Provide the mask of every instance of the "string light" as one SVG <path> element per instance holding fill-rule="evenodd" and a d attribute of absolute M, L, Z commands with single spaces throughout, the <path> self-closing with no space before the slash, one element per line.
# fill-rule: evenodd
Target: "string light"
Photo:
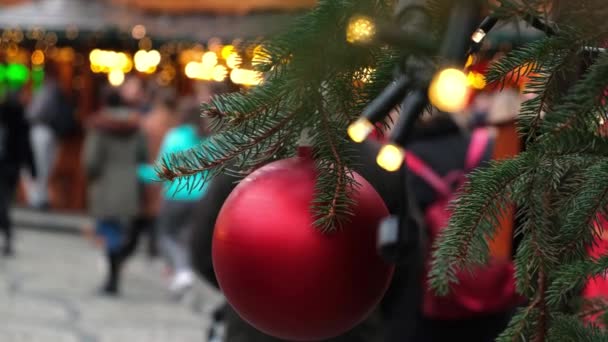
<path fill-rule="evenodd" d="M 374 125 L 365 117 L 361 117 L 351 124 L 349 126 L 347 130 L 348 135 L 354 142 L 359 143 L 363 142 L 367 137 L 374 129 Z"/>
<path fill-rule="evenodd" d="M 481 29 L 478 29 L 473 33 L 471 38 L 473 42 L 478 43 L 480 43 L 486 35 L 486 33 L 485 31 Z"/>
<path fill-rule="evenodd" d="M 361 15 L 350 18 L 347 28 L 346 36 L 346 40 L 350 43 L 356 43 L 361 44 L 368 43 L 372 41 L 374 37 L 376 32 L 376 28 L 375 24 L 372 19 L 366 16 L 359 16 Z"/>
<path fill-rule="evenodd" d="M 392 144 L 387 144 L 382 147 L 377 156 L 376 163 L 385 170 L 391 172 L 397 171 L 403 163 L 405 157 L 405 153 L 403 149 L 396 145 Z"/>
<path fill-rule="evenodd" d="M 428 93 L 431 103 L 441 111 L 454 113 L 462 110 L 466 107 L 469 91 L 467 76 L 461 70 L 453 68 L 446 68 L 437 73 L 431 82 Z"/>
<path fill-rule="evenodd" d="M 122 85 L 125 79 L 125 74 L 120 70 L 113 70 L 108 73 L 108 80 L 111 85 L 115 87 Z"/>

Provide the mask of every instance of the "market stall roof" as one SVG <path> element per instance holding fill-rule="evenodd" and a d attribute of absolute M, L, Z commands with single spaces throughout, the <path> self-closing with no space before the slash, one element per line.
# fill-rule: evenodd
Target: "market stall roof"
<path fill-rule="evenodd" d="M 186 39 L 198 41 L 205 41 L 212 37 L 231 39 L 239 37 L 247 38 L 265 35 L 279 30 L 292 21 L 297 14 L 293 12 L 257 12 L 244 15 L 219 15 L 195 13 L 175 15 L 139 10 L 129 7 L 113 5 L 105 1 L 93 0 L 35 0 L 20 2 L 10 6 L 0 4 L 0 28 L 15 28 L 28 29 L 39 27 L 44 29 L 61 31 L 69 27 L 75 27 L 82 31 L 102 31 L 114 29 L 128 33 L 134 25 L 139 24 L 144 25 L 149 35 L 155 38 L 164 39 Z"/>

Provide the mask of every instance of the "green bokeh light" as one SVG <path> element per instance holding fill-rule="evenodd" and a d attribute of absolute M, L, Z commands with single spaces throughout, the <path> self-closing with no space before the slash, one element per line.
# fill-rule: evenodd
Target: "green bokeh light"
<path fill-rule="evenodd" d="M 7 82 L 13 85 L 23 85 L 28 81 L 29 77 L 29 71 L 27 67 L 22 64 L 8 64 L 5 69 L 5 77 Z"/>

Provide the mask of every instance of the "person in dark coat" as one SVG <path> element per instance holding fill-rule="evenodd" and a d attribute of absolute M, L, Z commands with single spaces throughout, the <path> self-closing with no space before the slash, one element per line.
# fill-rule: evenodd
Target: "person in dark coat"
<path fill-rule="evenodd" d="M 129 225 L 139 213 L 140 190 L 137 175 L 137 165 L 147 162 L 147 147 L 144 136 L 139 130 L 138 122 L 132 118 L 135 114 L 126 106 L 116 90 L 111 90 L 106 94 L 104 107 L 89 124 L 89 129 L 85 142 L 82 158 L 88 181 L 89 208 L 90 214 L 96 219 L 96 231 L 104 240 L 107 254 L 108 270 L 107 278 L 101 290 L 102 294 L 115 295 L 119 293 L 119 275 L 121 266 L 129 252 L 125 252 L 125 244 L 129 243 L 127 236 L 130 231 Z"/>
<path fill-rule="evenodd" d="M 29 126 L 25 116 L 25 109 L 19 98 L 19 91 L 8 91 L 4 96 L 0 95 L 0 227 L 4 232 L 5 241 L 2 252 L 5 256 L 9 256 L 13 254 L 13 233 L 12 224 L 9 214 L 9 209 L 14 196 L 18 180 L 19 172 L 22 166 L 27 166 L 32 176 L 36 176 L 33 154 L 29 138 Z"/>

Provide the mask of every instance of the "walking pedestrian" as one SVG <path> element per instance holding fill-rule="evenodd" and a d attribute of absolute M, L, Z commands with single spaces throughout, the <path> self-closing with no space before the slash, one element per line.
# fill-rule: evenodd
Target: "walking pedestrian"
<path fill-rule="evenodd" d="M 137 165 L 147 161 L 147 149 L 144 136 L 140 133 L 136 115 L 125 104 L 117 91 L 113 89 L 106 94 L 102 110 L 95 117 L 90 124 L 85 143 L 83 155 L 83 161 L 89 183 L 89 200 L 90 212 L 96 221 L 96 232 L 102 236 L 105 244 L 107 260 L 107 275 L 106 280 L 100 291 L 104 294 L 115 295 L 119 293 L 119 285 L 120 269 L 126 257 L 124 247 L 129 231 L 129 227 L 140 210 L 139 202 L 140 198 L 137 175 Z"/>
<path fill-rule="evenodd" d="M 29 138 L 29 126 L 25 118 L 24 107 L 20 100 L 20 92 L 16 90 L 10 90 L 4 94 L 0 94 L 0 228 L 4 233 L 4 244 L 2 250 L 3 255 L 8 256 L 13 255 L 14 251 L 13 246 L 13 229 L 9 214 L 9 209 L 15 194 L 20 169 L 23 165 L 28 167 L 32 176 L 35 177 L 36 173 L 31 146 Z"/>
<path fill-rule="evenodd" d="M 177 297 L 181 295 L 193 285 L 195 279 L 192 270 L 187 245 L 191 231 L 191 216 L 199 200 L 204 196 L 206 185 L 201 182 L 204 175 L 200 174 L 189 180 L 191 185 L 198 184 L 202 186 L 189 186 L 179 181 L 164 183 L 163 198 L 157 222 L 158 231 L 161 248 L 173 273 L 169 288 L 170 292 Z M 202 134 L 204 126 L 200 113 L 198 104 L 193 98 L 185 98 L 180 101 L 178 112 L 180 123 L 168 132 L 162 142 L 157 162 L 161 163 L 172 154 L 184 151 L 204 142 L 205 138 Z M 141 179 L 147 182 L 158 181 L 153 165 L 143 165 L 139 171 Z"/>

